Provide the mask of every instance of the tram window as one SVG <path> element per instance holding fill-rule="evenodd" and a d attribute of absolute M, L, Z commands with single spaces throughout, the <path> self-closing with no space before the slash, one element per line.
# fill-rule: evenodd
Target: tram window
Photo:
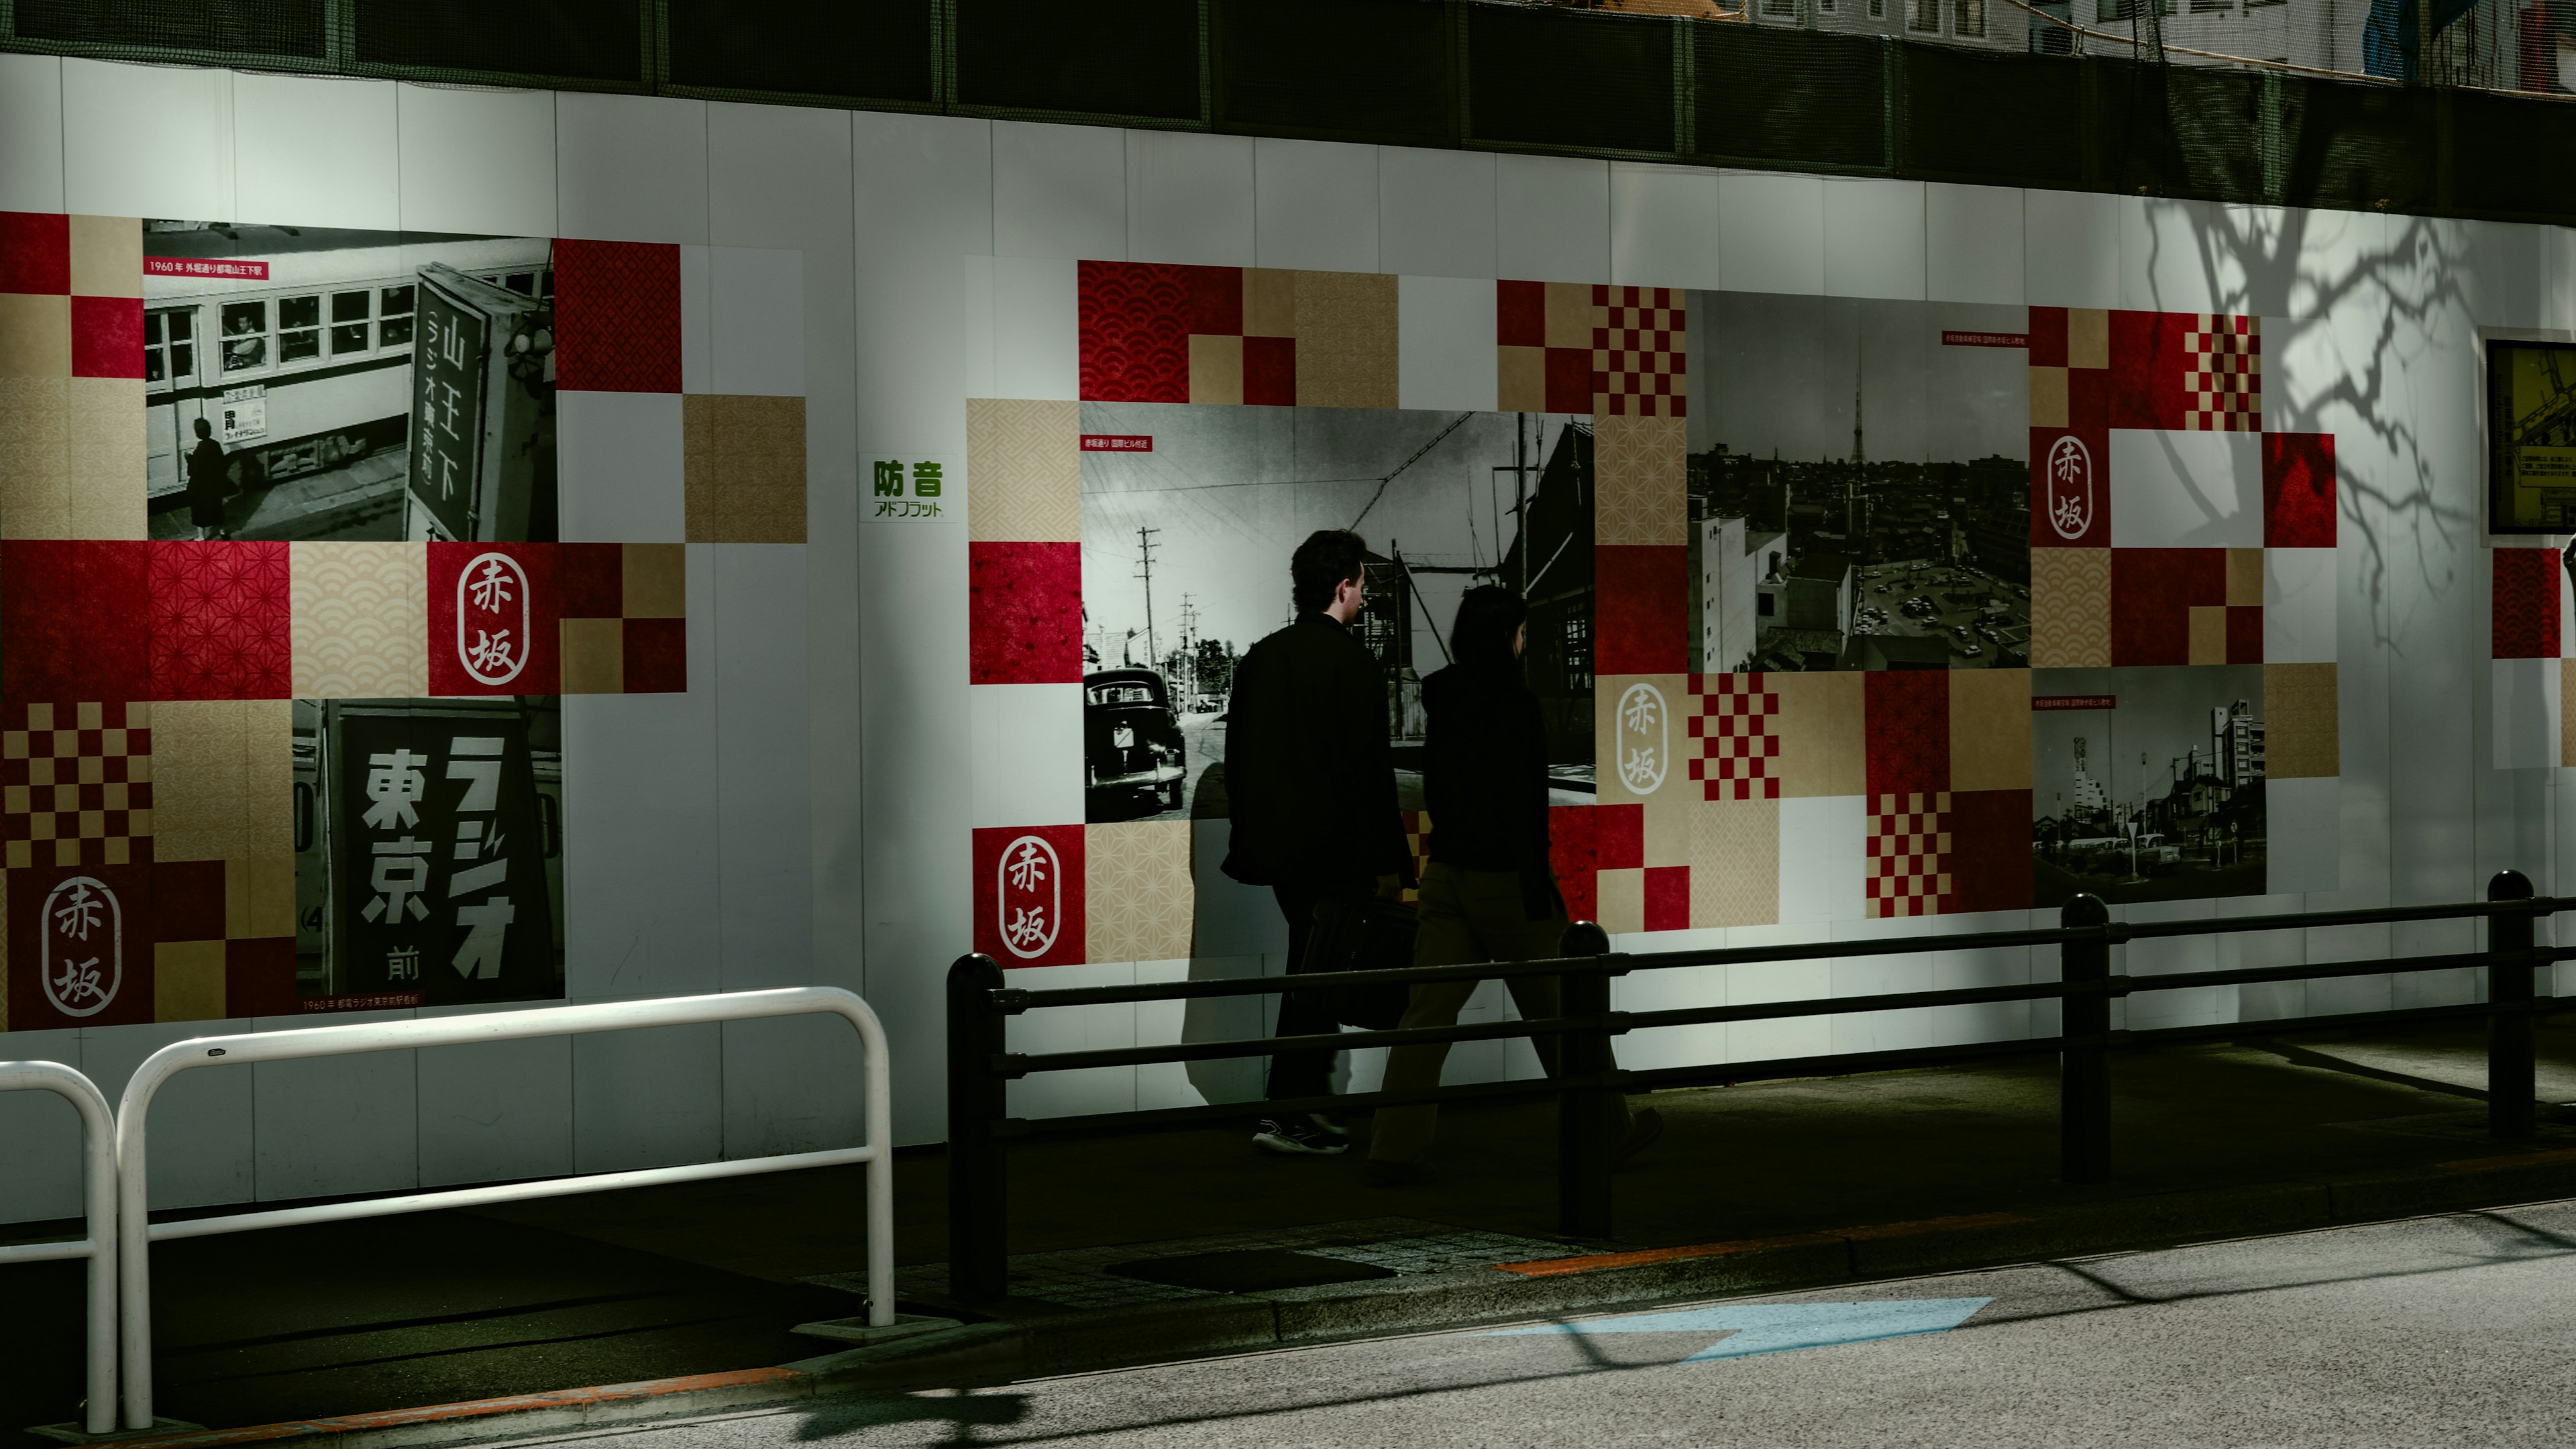
<path fill-rule="evenodd" d="M 145 379 L 148 384 L 157 384 L 194 376 L 193 311 L 148 312 L 145 319 Z"/>
<path fill-rule="evenodd" d="M 412 285 L 381 288 L 379 314 L 379 345 L 389 347 L 408 344 L 412 340 L 415 289 Z"/>
<path fill-rule="evenodd" d="M 369 310 L 371 294 L 365 291 L 334 293 L 331 300 L 331 351 L 335 356 L 366 351 L 369 345 Z"/>
<path fill-rule="evenodd" d="M 321 299 L 318 294 L 299 297 L 282 298 L 277 302 L 279 358 L 282 363 L 313 359 L 321 355 Z"/>
<path fill-rule="evenodd" d="M 221 313 L 223 370 L 228 373 L 260 368 L 268 363 L 267 301 L 225 303 Z"/>
<path fill-rule="evenodd" d="M 534 273 L 511 273 L 504 277 L 503 284 L 505 288 L 525 296 L 535 296 L 536 277 Z"/>

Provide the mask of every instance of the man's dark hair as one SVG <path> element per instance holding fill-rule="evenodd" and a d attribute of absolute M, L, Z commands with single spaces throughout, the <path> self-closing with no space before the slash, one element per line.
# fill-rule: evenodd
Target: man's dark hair
<path fill-rule="evenodd" d="M 1291 558 L 1292 602 L 1299 613 L 1319 612 L 1331 604 L 1341 582 L 1362 578 L 1366 545 L 1359 535 L 1348 530 L 1321 530 L 1311 534 L 1295 551 Z"/>
<path fill-rule="evenodd" d="M 1527 606 L 1520 594 L 1503 586 L 1487 585 L 1468 589 L 1461 598 L 1450 636 L 1451 655 L 1458 664 L 1474 667 L 1508 667 L 1514 663 L 1512 641 L 1527 617 Z"/>
<path fill-rule="evenodd" d="M 194 431 L 197 437 L 204 439 L 210 438 L 212 431 L 211 425 L 207 419 L 201 416 L 194 420 Z"/>

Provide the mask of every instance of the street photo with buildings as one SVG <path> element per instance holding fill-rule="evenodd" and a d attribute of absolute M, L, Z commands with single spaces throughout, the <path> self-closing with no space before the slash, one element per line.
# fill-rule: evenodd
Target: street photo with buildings
<path fill-rule="evenodd" d="M 2029 656 L 2028 402 L 2021 308 L 1713 292 L 1695 294 L 1690 311 L 1689 508 L 1690 670 L 1701 673 L 1851 669 L 2027 667 Z"/>
<path fill-rule="evenodd" d="M 1542 702 L 1560 804 L 1592 800 L 1592 434 L 1588 422 L 1557 415 L 1089 402 L 1082 405 L 1083 569 L 1086 815 L 1092 821 L 1223 817 L 1224 715 L 1235 663 L 1256 641 L 1293 621 L 1289 556 L 1316 529 L 1351 528 L 1368 544 L 1367 604 L 1353 628 L 1380 663 L 1402 808 L 1421 809 L 1422 678 L 1448 663 L 1448 636 L 1459 598 L 1470 586 L 1501 582 L 1530 598 L 1525 677 Z"/>
<path fill-rule="evenodd" d="M 2265 893 L 2268 834 L 2265 801 L 2263 670 L 2260 664 L 2092 670 L 2043 670 L 2033 673 L 2033 905 L 2053 908 L 2081 891 L 2111 902 L 2193 899 Z"/>

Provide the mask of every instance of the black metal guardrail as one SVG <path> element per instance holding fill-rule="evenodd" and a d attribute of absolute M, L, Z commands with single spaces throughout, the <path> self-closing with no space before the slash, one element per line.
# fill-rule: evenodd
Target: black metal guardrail
<path fill-rule="evenodd" d="M 0 5 L 0 49 L 452 83 L 510 85 L 1873 176 L 2347 210 L 2575 223 L 2576 106 L 2557 99 L 2438 86 L 2404 86 L 2099 55 L 2075 57 L 1748 24 L 1465 0 L 547 0 L 8 0 Z"/>
<path fill-rule="evenodd" d="M 1282 1113 L 1553 1096 L 1557 1101 L 1559 1230 L 1569 1237 L 1609 1238 L 1613 1225 L 1614 1095 L 1725 1082 L 1846 1075 L 2041 1054 L 2061 1056 L 2061 1177 L 2071 1183 L 2107 1182 L 2111 1158 L 2109 1054 L 2119 1048 L 2480 1018 L 2489 1020 L 2489 1131 L 2497 1140 L 2529 1140 L 2536 1132 L 2533 1016 L 2576 1010 L 2576 998 L 2536 998 L 2533 969 L 2576 952 L 2534 946 L 2537 919 L 2576 908 L 2576 898 L 2538 898 L 2526 877 L 2509 869 L 2491 879 L 2486 902 L 2148 923 L 2113 923 L 2102 901 L 2082 894 L 2065 904 L 2058 928 L 1631 954 L 1614 952 L 1599 925 L 1577 922 L 1554 960 L 1043 990 L 1012 989 L 990 956 L 961 956 L 948 970 L 948 1224 L 951 1296 L 965 1303 L 1004 1297 L 1008 1246 L 1007 1139 L 1186 1129 Z M 1267 1056 L 1277 1052 L 1549 1036 L 1562 1038 L 1559 1078 L 1034 1119 L 1009 1117 L 1006 1084 L 1034 1073 Z M 1526 975 L 1559 976 L 1563 1016 L 1534 1020 L 1027 1055 L 1006 1049 L 1006 1020 L 1030 1010 Z M 1642 1070 L 1615 1070 L 1611 1041 L 1626 1032 L 1662 1027 L 2048 999 L 2064 1001 L 2058 1036 Z M 1640 1012 L 1612 1011 L 1609 981 L 1631 971 L 2023 946 L 2059 948 L 2060 981 Z M 2147 992 L 2480 967 L 2488 969 L 2487 1002 L 2143 1030 L 2112 1030 L 2111 1001 Z M 2490 920 L 2486 949 L 2333 963 L 2137 976 L 2111 972 L 2110 948 L 2139 940 L 2475 918 Z"/>

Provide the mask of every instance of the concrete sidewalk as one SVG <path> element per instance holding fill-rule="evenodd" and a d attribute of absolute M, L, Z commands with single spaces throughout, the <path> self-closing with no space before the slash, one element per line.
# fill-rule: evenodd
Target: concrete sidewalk
<path fill-rule="evenodd" d="M 2454 1030 L 2359 1042 L 2261 1040 L 2115 1056 L 2115 1181 L 2087 1188 L 2058 1184 L 2054 1062 L 1657 1093 L 1668 1130 L 1652 1151 L 1618 1175 L 1617 1241 L 1572 1243 L 1554 1234 L 1553 1117 L 1543 1102 L 1448 1111 L 1431 1182 L 1395 1189 L 1368 1184 L 1357 1158 L 1272 1158 L 1235 1131 L 1013 1144 L 1013 1299 L 970 1312 L 944 1302 L 944 1177 L 937 1149 L 903 1153 L 896 1172 L 902 1307 L 990 1321 L 956 1335 L 950 1362 L 927 1342 L 901 1350 L 910 1374 L 995 1377 L 1625 1302 L 1836 1281 L 1857 1275 L 2026 1259 L 2576 1194 L 2576 1123 L 2546 1112 L 2540 1141 L 2507 1146 L 2484 1137 L 2482 1033 Z M 560 1391 L 708 1374 L 700 1389 L 580 1396 L 580 1412 L 681 1412 L 868 1381 L 881 1354 L 794 1333 L 797 1325 L 857 1315 L 864 1226 L 858 1169 L 825 1170 L 166 1244 L 155 1252 L 161 1413 L 222 1430 L 527 1394 L 568 1413 Z M 79 1394 L 77 1263 L 0 1269 L 0 1446 L 36 1445 L 21 1427 L 70 1419 Z M 2542 1099 L 2576 1101 L 2576 1028 L 2542 1027 Z"/>

